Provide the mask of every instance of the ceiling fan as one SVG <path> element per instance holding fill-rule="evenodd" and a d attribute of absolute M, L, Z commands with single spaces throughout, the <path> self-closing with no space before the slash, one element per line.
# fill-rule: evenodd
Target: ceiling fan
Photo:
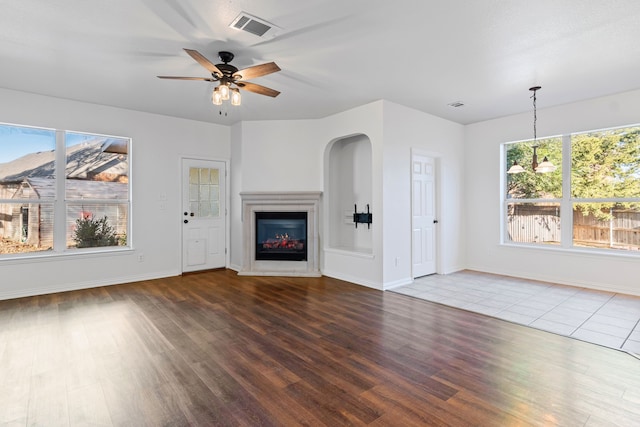
<path fill-rule="evenodd" d="M 281 70 L 275 62 L 271 62 L 246 68 L 240 70 L 236 67 L 230 64 L 234 57 L 233 53 L 225 51 L 218 52 L 218 56 L 222 63 L 216 65 L 211 62 L 199 52 L 195 50 L 185 48 L 184 50 L 195 60 L 209 71 L 212 77 L 190 77 L 168 76 L 156 76 L 162 79 L 193 80 L 198 80 L 214 82 L 220 82 L 213 92 L 212 98 L 214 105 L 220 105 L 222 101 L 231 98 L 232 105 L 240 105 L 240 97 L 238 88 L 262 95 L 273 97 L 279 96 L 280 92 L 276 90 L 260 85 L 245 81 L 258 77 L 270 74 Z"/>

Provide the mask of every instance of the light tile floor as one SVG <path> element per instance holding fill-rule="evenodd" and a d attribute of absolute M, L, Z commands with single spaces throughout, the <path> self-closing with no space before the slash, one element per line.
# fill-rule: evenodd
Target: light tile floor
<path fill-rule="evenodd" d="M 434 275 L 418 278 L 411 284 L 393 289 L 395 292 L 491 316 L 535 328 L 616 349 L 626 351 L 636 356 L 640 356 L 640 297 L 554 284 L 550 283 L 470 271 L 463 271 L 447 275 Z"/>

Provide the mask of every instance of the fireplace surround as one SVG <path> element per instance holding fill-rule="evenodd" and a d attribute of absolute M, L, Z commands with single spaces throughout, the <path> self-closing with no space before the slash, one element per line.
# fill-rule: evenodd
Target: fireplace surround
<path fill-rule="evenodd" d="M 297 276 L 316 277 L 321 276 L 319 268 L 319 219 L 321 192 L 240 192 L 242 204 L 243 254 L 243 263 L 239 275 Z M 266 221 L 268 232 L 258 231 L 258 223 L 261 219 Z M 304 232 L 301 226 L 301 222 L 307 223 Z M 265 254 L 264 241 L 268 247 Z M 300 252 L 304 246 L 304 255 Z"/>

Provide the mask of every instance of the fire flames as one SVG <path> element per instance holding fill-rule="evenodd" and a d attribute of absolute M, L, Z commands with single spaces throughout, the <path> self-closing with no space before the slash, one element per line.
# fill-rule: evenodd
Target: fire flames
<path fill-rule="evenodd" d="M 262 242 L 262 249 L 280 249 L 301 250 L 304 248 L 304 244 L 301 240 L 290 237 L 287 232 L 283 234 L 276 234 L 274 238 L 268 238 L 266 241 Z"/>

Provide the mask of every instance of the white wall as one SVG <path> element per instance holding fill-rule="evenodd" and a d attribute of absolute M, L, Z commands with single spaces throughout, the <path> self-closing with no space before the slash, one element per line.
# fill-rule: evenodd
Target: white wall
<path fill-rule="evenodd" d="M 229 178 L 230 178 L 230 203 L 228 216 L 231 236 L 231 241 L 229 242 L 230 258 L 230 268 L 236 271 L 240 271 L 242 267 L 243 254 L 242 235 L 243 234 L 241 217 L 242 207 L 242 202 L 239 194 L 243 189 L 242 170 L 242 123 L 239 122 L 231 126 L 231 158 Z"/>
<path fill-rule="evenodd" d="M 531 138 L 533 133 L 531 112 L 466 126 L 465 143 L 465 178 L 467 247 L 467 267 L 475 270 L 633 294 L 640 295 L 640 258 L 590 254 L 566 250 L 547 250 L 499 245 L 500 219 L 500 143 Z M 543 96 L 538 98 L 537 136 L 547 136 L 640 123 L 640 90 L 551 108 L 544 108 Z"/>
<path fill-rule="evenodd" d="M 232 198 L 239 198 L 239 193 L 245 191 L 325 191 L 325 186 L 327 146 L 335 139 L 357 134 L 364 134 L 377 140 L 378 152 L 373 149 L 374 165 L 374 181 L 372 185 L 380 195 L 381 181 L 381 101 L 322 119 L 310 120 L 245 122 L 232 129 L 234 175 L 240 173 L 241 185 L 232 184 Z M 330 254 L 322 253 L 321 260 L 323 274 L 364 285 L 382 289 L 382 269 L 377 260 L 382 260 L 379 248 L 380 253 L 363 256 L 343 251 L 336 251 Z M 320 247 L 326 247 L 325 235 L 327 213 L 323 201 L 322 221 L 320 229 Z M 232 230 L 241 230 L 241 214 L 232 211 Z M 238 269 L 242 262 L 241 252 L 232 251 L 231 265 Z M 373 192 L 372 211 L 381 206 L 381 198 Z M 378 241 L 373 243 L 374 247 L 381 248 L 381 228 L 378 228 Z M 239 149 L 241 171 L 236 169 L 236 154 Z M 241 233 L 231 237 L 234 242 L 241 242 Z"/>
<path fill-rule="evenodd" d="M 440 165 L 440 207 L 443 217 L 439 238 L 439 273 L 447 273 L 464 268 L 464 243 L 462 186 L 463 176 L 463 126 L 408 108 L 384 101 L 378 101 L 318 120 L 251 122 L 243 123 L 232 130 L 233 169 L 232 199 L 242 191 L 324 191 L 321 234 L 322 260 L 322 274 L 379 289 L 384 289 L 411 282 L 411 218 L 410 169 L 411 149 L 418 149 L 437 157 Z M 326 201 L 327 193 L 330 189 L 330 147 L 333 141 L 354 135 L 364 135 L 371 142 L 371 198 L 369 202 L 374 222 L 369 230 L 372 250 L 368 253 L 354 250 L 335 250 L 327 242 L 330 215 Z M 235 230 L 241 230 L 240 213 L 235 212 L 232 219 L 233 241 L 240 240 Z M 232 250 L 232 266 L 239 266 L 242 261 L 241 253 Z M 395 266 L 395 258 L 399 258 L 399 265 Z"/>
<path fill-rule="evenodd" d="M 294 120 L 292 121 L 267 121 L 245 122 L 241 124 L 242 138 L 242 191 L 318 191 L 322 189 L 322 181 L 321 177 L 323 148 L 320 143 L 321 139 L 317 131 L 320 124 L 316 121 L 310 120 Z"/>
<path fill-rule="evenodd" d="M 383 139 L 382 134 L 382 113 L 383 101 L 378 101 L 321 119 L 322 127 L 322 142 L 324 149 L 324 181 L 325 189 L 329 188 L 329 148 L 332 142 L 347 137 L 357 135 L 365 135 L 371 143 L 371 198 L 369 202 L 373 220 L 372 227 L 365 232 L 370 233 L 371 250 L 366 253 L 350 250 L 338 250 L 330 248 L 325 240 L 323 248 L 322 273 L 328 276 L 378 289 L 384 289 L 382 270 L 382 239 L 383 229 L 382 206 L 382 162 Z M 329 230 L 329 213 L 325 204 L 323 214 L 323 230 Z"/>
<path fill-rule="evenodd" d="M 61 256 L 35 262 L 29 259 L 0 261 L 0 299 L 133 281 L 175 275 L 181 273 L 181 255 L 180 156 L 188 156 L 226 160 L 230 157 L 230 131 L 228 127 L 181 119 L 0 89 L 0 119 L 8 123 L 63 129 L 84 132 L 132 137 L 132 175 L 133 221 L 131 239 L 135 250 L 114 254 Z M 160 210 L 160 192 L 167 194 L 166 210 Z M 137 254 L 144 254 L 144 262 L 138 262 Z"/>
<path fill-rule="evenodd" d="M 463 148 L 464 126 L 412 109 L 386 101 L 384 105 L 384 149 L 383 164 L 384 234 L 383 239 L 384 255 L 384 282 L 386 287 L 397 286 L 411 281 L 411 161 L 412 150 L 436 158 L 438 173 L 436 186 L 437 190 L 437 209 L 439 222 L 437 232 L 437 273 L 446 274 L 463 269 L 465 265 L 464 250 L 465 239 L 463 185 L 464 176 L 463 163 Z"/>
<path fill-rule="evenodd" d="M 231 174 L 231 203 L 230 218 L 232 234 L 231 253 L 231 268 L 240 271 L 243 262 L 242 245 L 242 210 L 240 193 L 250 191 L 322 191 L 321 171 L 322 165 L 322 147 L 317 129 L 320 123 L 312 120 L 301 120 L 297 121 L 266 121 L 244 122 L 233 125 L 231 129 L 231 149 L 232 153 Z"/>

